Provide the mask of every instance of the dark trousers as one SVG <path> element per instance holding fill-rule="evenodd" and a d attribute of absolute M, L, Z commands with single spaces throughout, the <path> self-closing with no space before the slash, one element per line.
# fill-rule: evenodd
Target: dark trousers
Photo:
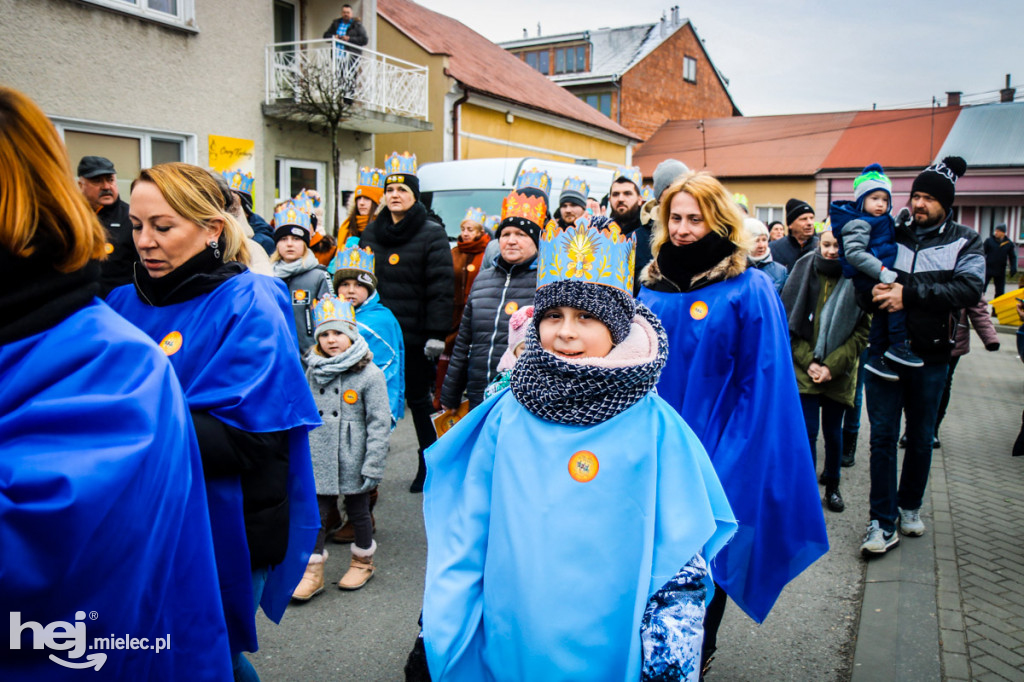
<path fill-rule="evenodd" d="M 825 443 L 825 459 L 823 476 L 838 483 L 840 476 L 840 461 L 842 449 L 842 426 L 845 406 L 823 395 L 813 394 L 800 394 L 802 408 L 813 460 L 816 470 L 816 444 L 819 431 L 819 416 Z"/>
<path fill-rule="evenodd" d="M 929 364 L 919 368 L 902 367 L 899 371 L 900 379 L 897 383 L 886 381 L 872 374 L 865 378 L 865 394 L 870 425 L 870 518 L 877 521 L 886 532 L 895 530 L 898 508 L 917 509 L 921 507 L 930 469 L 932 445 L 939 402 L 948 372 L 948 364 Z M 897 444 L 900 428 L 901 410 L 905 412 L 907 444 L 897 487 Z"/>
<path fill-rule="evenodd" d="M 991 280 L 994 282 L 995 292 L 995 298 L 1004 295 L 1005 291 L 1005 272 L 1000 272 L 988 274 L 986 276 L 985 288 L 987 289 L 988 284 Z"/>
<path fill-rule="evenodd" d="M 436 375 L 436 370 L 424 355 L 424 343 L 410 344 L 408 337 L 405 341 L 405 385 L 407 402 L 411 412 L 420 450 L 427 448 L 437 440 L 431 416 L 433 409 L 431 397 L 431 391 Z"/>
<path fill-rule="evenodd" d="M 373 535 L 372 522 L 369 508 L 370 492 L 344 496 L 345 511 L 348 521 L 352 523 L 355 534 L 355 545 L 362 549 L 368 549 L 372 546 Z M 327 532 L 329 531 L 328 524 L 333 524 L 338 515 L 337 505 L 339 495 L 317 495 L 321 522 L 314 553 L 322 553 L 325 545 Z"/>
<path fill-rule="evenodd" d="M 947 410 L 950 399 L 954 373 L 961 356 L 956 356 L 951 358 L 948 369 L 945 386 L 940 401 L 937 413 L 935 429 L 935 435 L 938 436 L 938 431 Z"/>
<path fill-rule="evenodd" d="M 863 402 L 864 384 L 866 371 L 865 367 L 868 357 L 868 349 L 866 346 L 860 355 L 857 376 L 857 385 L 855 391 L 854 403 L 853 407 L 845 408 L 842 427 L 844 432 L 850 433 L 856 435 L 859 431 Z"/>
<path fill-rule="evenodd" d="M 701 670 L 705 668 L 709 659 L 717 649 L 717 633 L 723 618 L 727 602 L 726 592 L 715 582 L 714 587 L 714 594 L 711 601 L 707 606 L 703 623 L 704 635 L 701 659 Z"/>

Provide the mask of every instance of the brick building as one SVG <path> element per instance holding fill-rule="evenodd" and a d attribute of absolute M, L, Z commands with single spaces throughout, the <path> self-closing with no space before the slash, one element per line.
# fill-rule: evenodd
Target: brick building
<path fill-rule="evenodd" d="M 657 23 L 615 28 L 608 28 L 505 42 L 501 46 L 581 99 L 645 140 L 668 119 L 714 118 L 741 115 L 727 88 L 728 82 L 714 65 L 692 23 L 679 15 L 678 6 Z"/>

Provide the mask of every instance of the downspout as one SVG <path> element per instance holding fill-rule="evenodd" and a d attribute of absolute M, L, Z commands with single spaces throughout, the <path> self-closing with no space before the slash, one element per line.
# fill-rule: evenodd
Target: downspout
<path fill-rule="evenodd" d="M 452 103 L 452 114 L 453 146 L 452 150 L 453 154 L 453 160 L 459 160 L 460 155 L 459 134 L 459 114 L 461 105 L 465 103 L 469 97 L 469 90 L 464 87 L 464 94 Z"/>

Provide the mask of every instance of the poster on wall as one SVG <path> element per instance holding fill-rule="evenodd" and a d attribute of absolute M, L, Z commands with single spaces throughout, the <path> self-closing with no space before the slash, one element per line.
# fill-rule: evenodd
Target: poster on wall
<path fill-rule="evenodd" d="M 214 135 L 209 135 L 209 162 L 212 169 L 220 173 L 227 171 L 237 171 L 255 178 L 255 144 L 253 140 Z"/>

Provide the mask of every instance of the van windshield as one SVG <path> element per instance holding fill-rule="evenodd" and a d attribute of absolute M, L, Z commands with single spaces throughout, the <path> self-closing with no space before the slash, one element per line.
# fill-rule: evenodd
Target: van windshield
<path fill-rule="evenodd" d="M 503 199 L 507 196 L 508 191 L 499 189 L 478 189 L 474 190 L 439 190 L 431 192 L 431 209 L 441 217 L 444 222 L 447 233 L 450 239 L 456 240 L 460 233 L 460 225 L 469 207 L 477 207 L 481 209 L 489 216 L 500 216 Z"/>

